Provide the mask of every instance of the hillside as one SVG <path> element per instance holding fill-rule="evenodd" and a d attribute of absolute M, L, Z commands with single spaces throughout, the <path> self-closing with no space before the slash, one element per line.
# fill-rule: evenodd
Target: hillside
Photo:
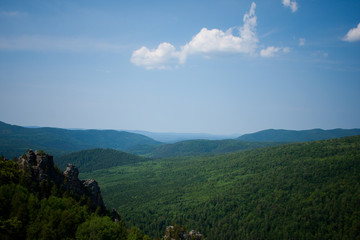
<path fill-rule="evenodd" d="M 238 151 L 243 150 L 259 148 L 266 147 L 279 144 L 280 143 L 262 142 L 248 142 L 229 139 L 227 140 L 192 140 L 182 141 L 177 143 L 171 144 L 165 144 L 157 147 L 151 151 L 150 155 L 155 158 L 163 158 L 176 157 L 193 156 L 206 155 L 215 154 L 219 154 Z"/>
<path fill-rule="evenodd" d="M 69 130 L 57 128 L 25 128 L 0 122 L 0 155 L 3 155 L 9 158 L 20 155 L 28 149 L 42 149 L 51 154 L 57 156 L 67 153 L 86 149 L 99 148 L 110 148 L 124 151 L 137 145 L 148 146 L 160 145 L 160 143 L 148 137 L 142 135 L 123 131 L 107 130 Z"/>
<path fill-rule="evenodd" d="M 10 160 L 0 157 L 0 239 L 4 240 L 21 239 L 57 240 L 70 239 L 83 240 L 87 239 L 98 240 L 149 240 L 154 239 L 142 233 L 140 229 L 133 225 L 127 229 L 124 221 L 116 210 L 109 211 L 104 205 L 100 189 L 95 179 L 82 180 L 78 179 L 79 171 L 73 164 L 68 164 L 64 173 L 54 164 L 53 157 L 42 151 L 35 151 L 29 150 L 16 160 Z M 197 231 L 193 230 L 187 232 L 185 227 L 176 224 L 166 228 L 162 239 L 191 240 L 204 240 L 203 235 Z"/>
<path fill-rule="evenodd" d="M 115 207 L 122 212 L 125 220 L 129 223 L 140 227 L 147 235 L 160 236 L 168 224 L 175 222 L 198 229 L 209 239 L 359 239 L 360 235 L 360 154 L 360 136 L 345 138 L 277 146 L 208 157 L 188 157 L 152 160 L 132 165 L 126 165 L 97 171 L 82 176 L 97 178 L 101 187 L 105 203 L 111 207 Z"/>
<path fill-rule="evenodd" d="M 325 130 L 321 129 L 303 130 L 298 131 L 294 130 L 282 130 L 268 129 L 270 130 L 265 130 L 254 133 L 248 134 L 243 135 L 237 138 L 237 140 L 247 141 L 266 142 L 302 142 L 322 140 L 351 136 L 360 135 L 360 129 L 341 129 Z"/>
<path fill-rule="evenodd" d="M 82 181 L 78 179 L 78 170 L 73 166 L 69 166 L 63 173 L 54 165 L 53 157 L 41 151 L 35 152 L 29 150 L 16 162 L 0 157 L 0 239 L 8 240 L 15 239 L 89 239 L 127 239 L 128 233 L 122 220 L 118 214 L 114 211 L 112 216 L 104 207 L 99 187 L 95 180 L 84 180 Z"/>
<path fill-rule="evenodd" d="M 81 172 L 90 172 L 96 170 L 108 168 L 118 166 L 140 162 L 146 160 L 146 158 L 141 157 L 124 152 L 111 149 L 90 149 L 88 150 L 84 150 L 63 155 L 55 159 L 55 163 L 62 169 L 65 169 L 66 165 L 69 163 L 76 165 Z"/>

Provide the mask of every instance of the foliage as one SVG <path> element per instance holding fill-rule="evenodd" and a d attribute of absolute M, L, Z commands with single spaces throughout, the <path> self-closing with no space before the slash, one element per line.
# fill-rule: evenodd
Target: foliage
<path fill-rule="evenodd" d="M 291 144 L 213 156 L 191 157 L 152 160 L 97 171 L 82 176 L 96 178 L 101 187 L 106 206 L 117 208 L 123 215 L 126 223 L 140 227 L 146 234 L 161 237 L 167 225 L 176 223 L 196 229 L 205 235 L 207 239 L 360 239 L 360 136 L 306 143 Z"/>
<path fill-rule="evenodd" d="M 109 217 L 101 217 L 93 215 L 86 221 L 79 226 L 76 233 L 76 239 L 83 240 L 106 240 L 111 239 L 126 240 L 126 229 L 124 224 L 120 224 L 112 221 Z"/>
<path fill-rule="evenodd" d="M 19 180 L 19 172 L 17 168 L 17 163 L 13 161 L 7 160 L 3 157 L 1 158 L 0 159 L 0 185 L 7 184 L 14 182 L 16 182 L 16 184 Z"/>
<path fill-rule="evenodd" d="M 130 232 L 127 237 L 127 240 L 142 240 L 143 238 L 142 234 L 140 229 L 134 226 L 132 226 L 130 230 Z"/>
<path fill-rule="evenodd" d="M 71 163 L 77 166 L 81 172 L 90 172 L 95 170 L 104 169 L 116 166 L 118 166 L 140 162 L 146 160 L 145 158 L 134 155 L 127 153 L 111 149 L 92 149 L 88 150 L 85 150 L 64 155 L 55 159 L 56 164 L 65 170 L 67 163 Z"/>

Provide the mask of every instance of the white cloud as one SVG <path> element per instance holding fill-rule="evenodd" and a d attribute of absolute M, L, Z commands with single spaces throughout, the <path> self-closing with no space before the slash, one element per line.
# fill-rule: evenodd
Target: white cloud
<path fill-rule="evenodd" d="M 267 49 L 263 49 L 260 51 L 260 55 L 263 57 L 271 57 L 275 55 L 275 53 L 279 52 L 281 49 L 277 47 L 271 46 L 269 47 L 265 48 Z"/>
<path fill-rule="evenodd" d="M 350 29 L 343 39 L 345 41 L 351 42 L 360 41 L 360 24 L 359 22 L 358 26 L 352 29 Z"/>
<path fill-rule="evenodd" d="M 290 52 L 290 48 L 286 47 L 283 48 L 279 47 L 270 46 L 270 47 L 265 48 L 267 49 L 262 49 L 260 52 L 260 56 L 265 57 L 271 57 L 275 56 L 275 54 L 281 51 L 285 53 L 286 53 Z"/>
<path fill-rule="evenodd" d="M 178 60 L 178 63 L 184 64 L 188 56 L 193 54 L 226 53 L 245 53 L 252 54 L 256 49 L 258 40 L 256 34 L 256 29 L 257 19 L 255 13 L 256 4 L 252 3 L 249 12 L 245 14 L 243 18 L 244 23 L 243 27 L 231 28 L 225 32 L 218 29 L 210 29 L 204 28 L 197 34 L 193 37 L 191 41 L 182 46 L 178 52 L 174 46 L 169 43 L 161 43 L 158 48 L 149 50 L 148 48 L 144 46 L 132 53 L 131 62 L 139 66 L 142 66 L 148 69 L 159 68 L 165 68 L 169 61 Z M 234 29 L 238 29 L 238 34 L 234 36 L 233 31 Z"/>
<path fill-rule="evenodd" d="M 238 36 L 233 35 L 233 29 L 231 28 L 225 32 L 221 30 L 217 29 L 208 30 L 207 28 L 203 28 L 198 34 L 194 36 L 192 40 L 184 46 L 182 47 L 180 63 L 184 63 L 187 56 L 192 54 L 201 53 L 223 52 L 224 53 L 253 53 L 256 49 L 258 40 L 256 34 L 256 23 L 257 19 L 255 13 L 256 4 L 252 3 L 249 13 L 246 13 L 243 18 L 244 24 L 241 28 L 238 28 L 239 32 Z"/>
<path fill-rule="evenodd" d="M 95 41 L 90 39 L 82 38 L 69 38 L 53 37 L 37 35 L 32 35 L 30 36 L 6 37 L 0 37 L 0 50 L 31 51 L 95 51 L 118 51 L 123 49 L 123 47 L 118 45 L 100 41 Z"/>
<path fill-rule="evenodd" d="M 177 60 L 179 57 L 179 52 L 177 52 L 174 46 L 169 43 L 165 42 L 160 44 L 159 44 L 158 48 L 149 50 L 148 48 L 144 46 L 137 50 L 133 52 L 132 56 L 131 57 L 131 62 L 138 66 L 143 66 L 148 69 L 153 69 L 155 68 L 162 69 L 166 68 L 167 64 L 173 60 Z"/>
<path fill-rule="evenodd" d="M 287 0 L 283 0 L 282 3 L 285 7 L 289 7 L 292 11 L 292 12 L 296 12 L 298 10 L 298 6 L 296 1 Z"/>
<path fill-rule="evenodd" d="M 300 38 L 299 41 L 299 46 L 304 46 L 306 41 L 306 39 L 304 38 Z"/>

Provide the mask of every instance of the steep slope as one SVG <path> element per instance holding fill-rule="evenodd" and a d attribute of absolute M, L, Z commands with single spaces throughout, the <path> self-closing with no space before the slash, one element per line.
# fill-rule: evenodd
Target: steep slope
<path fill-rule="evenodd" d="M 66 153 L 87 149 L 96 148 L 110 148 L 118 150 L 125 150 L 138 145 L 148 145 L 152 146 L 160 145 L 160 143 L 148 137 L 141 135 L 122 131 L 108 130 L 69 130 L 57 128 L 25 128 L 0 122 L 0 154 L 10 158 L 20 155 L 28 149 L 42 149 L 56 156 Z"/>
<path fill-rule="evenodd" d="M 192 140 L 184 141 L 172 144 L 167 144 L 157 147 L 151 152 L 151 156 L 155 158 L 183 157 L 186 156 L 196 156 L 203 155 L 218 154 L 238 151 L 242 150 L 253 149 L 257 148 L 266 147 L 279 144 L 280 143 L 262 142 L 248 142 L 229 139 L 230 140 Z"/>
<path fill-rule="evenodd" d="M 146 161 L 147 159 L 142 157 L 130 154 L 125 152 L 119 151 L 112 149 L 90 149 L 88 150 L 84 150 L 63 155 L 55 159 L 55 163 L 64 170 L 68 163 L 76 165 L 81 172 L 89 172 L 97 170 L 102 169 L 129 164 L 138 163 L 136 162 Z"/>
<path fill-rule="evenodd" d="M 236 139 L 239 140 L 245 141 L 268 142 L 302 142 L 322 140 L 351 136 L 360 135 L 360 129 L 339 129 L 327 130 L 317 129 L 296 131 L 294 130 L 282 130 L 268 129 L 270 130 L 265 130 L 250 134 L 246 134 L 241 136 Z"/>
<path fill-rule="evenodd" d="M 187 157 L 172 159 L 160 159 L 143 162 L 136 165 L 128 165 L 96 171 L 84 176 L 97 178 L 101 187 L 105 203 L 119 209 L 127 222 L 138 226 L 154 236 L 160 236 L 166 226 L 173 222 L 194 227 L 206 235 L 208 239 L 360 239 L 360 136 L 339 139 L 277 146 L 208 157 Z"/>

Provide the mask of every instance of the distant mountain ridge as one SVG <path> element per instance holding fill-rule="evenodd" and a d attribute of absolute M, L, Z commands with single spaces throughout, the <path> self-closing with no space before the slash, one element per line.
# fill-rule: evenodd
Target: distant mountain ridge
<path fill-rule="evenodd" d="M 157 158 L 179 157 L 207 155 L 221 154 L 226 153 L 265 147 L 282 144 L 296 142 L 306 142 L 324 140 L 344 137 L 360 135 L 360 129 L 341 129 L 325 130 L 321 129 L 303 130 L 298 131 L 294 130 L 281 130 L 269 129 L 250 134 L 246 134 L 234 139 L 215 140 L 197 139 L 181 141 L 169 144 L 165 144 L 147 149 L 134 147 L 134 148 L 129 149 L 131 153 Z"/>
<path fill-rule="evenodd" d="M 322 140 L 337 138 L 351 136 L 360 135 L 360 129 L 339 129 L 325 130 L 321 129 L 301 130 L 293 130 L 273 129 L 265 130 L 249 134 L 245 134 L 237 138 L 237 140 L 247 141 L 266 142 L 304 142 Z"/>
<path fill-rule="evenodd" d="M 267 147 L 280 144 L 279 142 L 258 142 L 242 141 L 233 139 L 221 140 L 204 140 L 191 140 L 183 141 L 171 144 L 167 144 L 161 145 L 155 148 L 151 153 L 151 157 L 156 158 L 182 157 L 189 156 L 212 155 L 217 154 L 222 154 L 231 152 L 235 152 L 243 150 L 247 150 L 251 149 Z"/>
<path fill-rule="evenodd" d="M 131 132 L 147 136 L 157 141 L 163 142 L 166 143 L 174 143 L 182 141 L 193 140 L 216 140 L 233 139 L 241 135 L 240 134 L 222 135 L 203 133 L 187 133 L 165 132 L 152 132 L 136 130 L 134 130 L 130 131 Z"/>
<path fill-rule="evenodd" d="M 107 130 L 70 130 L 58 128 L 28 128 L 7 124 L 0 121 L 0 154 L 10 158 L 20 155 L 28 149 L 41 149 L 51 154 L 56 156 L 75 151 L 96 148 L 110 148 L 125 151 L 128 149 L 138 145 L 147 146 L 156 146 L 161 144 L 161 143 L 143 135 L 123 131 Z"/>
<path fill-rule="evenodd" d="M 177 134 L 173 135 L 161 134 L 157 137 L 172 139 L 185 137 L 209 137 L 209 139 L 196 139 L 176 142 L 171 144 L 164 144 L 149 137 L 132 132 L 109 130 L 75 130 L 56 128 L 42 127 L 28 128 L 7 124 L 0 121 L 0 155 L 4 155 L 9 158 L 19 155 L 29 149 L 41 149 L 46 151 L 57 157 L 69 153 L 83 150 L 100 148 L 117 150 L 148 157 L 173 157 L 206 155 L 223 153 L 276 145 L 280 143 L 297 142 L 303 142 L 329 139 L 349 136 L 360 135 L 360 129 L 340 129 L 326 130 L 318 129 L 295 131 L 297 130 L 281 130 L 269 129 L 250 134 L 246 134 L 234 139 L 214 140 L 215 135 L 207 134 Z M 149 134 L 157 134 L 146 132 Z"/>

